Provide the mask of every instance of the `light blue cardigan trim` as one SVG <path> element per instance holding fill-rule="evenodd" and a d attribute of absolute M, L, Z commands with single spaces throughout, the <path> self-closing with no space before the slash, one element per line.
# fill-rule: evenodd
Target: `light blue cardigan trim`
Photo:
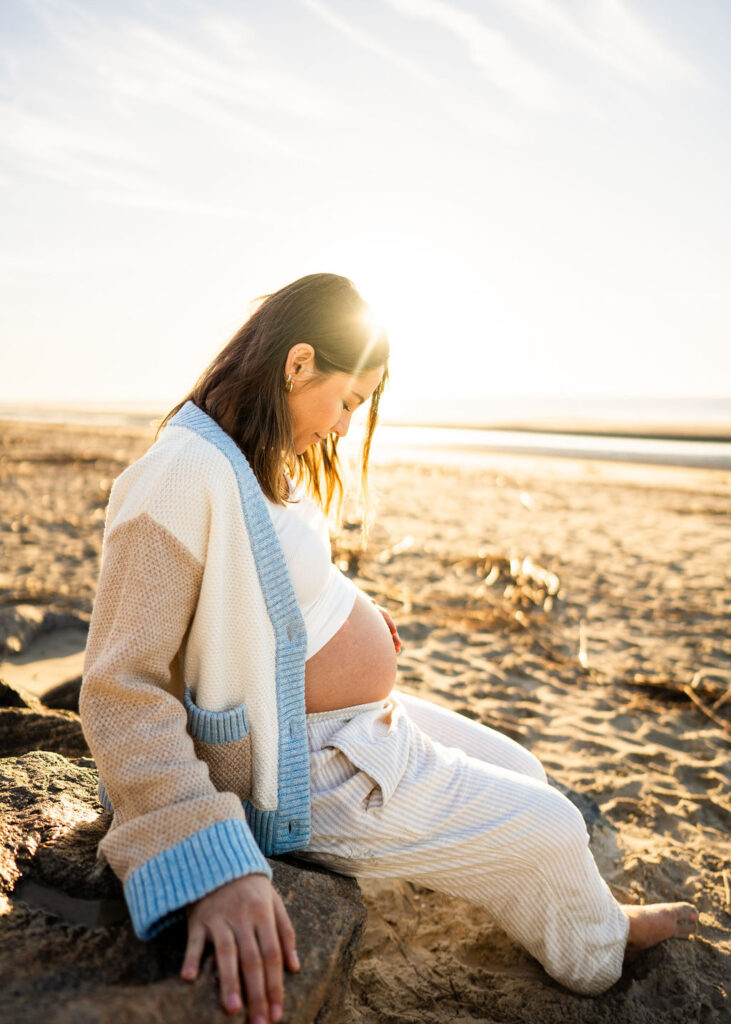
<path fill-rule="evenodd" d="M 193 737 L 203 743 L 215 745 L 237 742 L 249 734 L 249 724 L 247 708 L 245 702 L 224 712 L 214 712 L 200 708 L 193 700 L 191 689 L 187 686 L 184 693 L 184 703 L 187 713 L 189 731 Z"/>
<path fill-rule="evenodd" d="M 135 932 L 141 940 L 149 940 L 181 916 L 183 908 L 224 884 L 245 874 L 260 873 L 271 879 L 272 871 L 243 820 L 232 819 L 217 823 L 190 836 L 147 861 L 131 874 L 124 886 L 124 892 Z"/>
<path fill-rule="evenodd" d="M 274 630 L 276 655 L 275 668 L 279 741 L 278 748 L 278 805 L 276 810 L 262 811 L 245 800 L 244 807 L 248 823 L 262 852 L 269 856 L 304 848 L 310 839 L 310 771 L 305 719 L 304 674 L 307 640 L 305 625 L 289 575 L 284 555 L 258 482 L 241 450 L 218 424 L 189 400 L 168 424 L 188 429 L 213 445 L 228 459 L 237 481 L 242 509 L 267 610 Z"/>

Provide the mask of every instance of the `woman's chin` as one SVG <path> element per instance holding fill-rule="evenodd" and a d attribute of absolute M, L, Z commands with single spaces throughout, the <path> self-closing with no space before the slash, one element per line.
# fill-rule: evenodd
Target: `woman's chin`
<path fill-rule="evenodd" d="M 294 448 L 296 455 L 300 456 L 306 453 L 310 449 L 320 445 L 321 441 L 325 439 L 316 433 L 308 440 L 295 440 L 294 444 Z"/>

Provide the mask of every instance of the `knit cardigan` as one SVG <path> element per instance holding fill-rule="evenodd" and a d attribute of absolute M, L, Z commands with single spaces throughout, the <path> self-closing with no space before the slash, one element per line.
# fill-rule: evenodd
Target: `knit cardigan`
<path fill-rule="evenodd" d="M 108 506 L 98 590 L 90 626 L 80 700 L 82 725 L 100 774 L 100 797 L 115 816 L 99 850 L 121 880 L 135 930 L 140 938 L 150 938 L 182 913 L 182 908 L 227 882 L 250 873 L 272 874 L 264 856 L 303 848 L 310 838 L 309 770 L 304 701 L 305 626 L 263 494 L 244 456 L 228 435 L 190 401 L 170 421 L 152 448 L 115 481 Z"/>

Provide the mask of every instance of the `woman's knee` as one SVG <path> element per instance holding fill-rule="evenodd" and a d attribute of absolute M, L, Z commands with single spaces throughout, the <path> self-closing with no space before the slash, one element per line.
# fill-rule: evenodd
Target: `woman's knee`
<path fill-rule="evenodd" d="M 517 773 L 542 783 L 547 783 L 547 775 L 539 759 L 534 754 L 517 742 L 502 734 L 496 734 L 501 741 L 499 749 L 499 759 L 496 757 L 494 762 Z"/>
<path fill-rule="evenodd" d="M 552 862 L 556 859 L 566 867 L 570 869 L 570 863 L 574 856 L 585 857 L 589 837 L 585 821 L 581 813 L 575 805 L 559 791 L 547 785 L 545 792 L 545 801 L 542 807 L 542 815 L 544 826 L 541 832 L 539 843 L 548 861 Z"/>
<path fill-rule="evenodd" d="M 531 752 L 519 746 L 521 754 L 521 765 L 520 772 L 543 783 L 547 783 L 547 776 L 542 764 L 538 758 Z"/>

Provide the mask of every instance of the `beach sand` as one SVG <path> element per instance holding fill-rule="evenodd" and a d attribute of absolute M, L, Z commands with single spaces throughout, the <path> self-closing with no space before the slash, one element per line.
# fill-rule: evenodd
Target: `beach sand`
<path fill-rule="evenodd" d="M 375 505 L 368 549 L 362 552 L 358 513 L 346 503 L 346 520 L 335 541 L 336 556 L 366 591 L 388 608 L 403 638 L 399 686 L 506 732 L 538 754 L 554 780 L 595 801 L 600 813 L 591 833 L 595 856 L 616 897 L 625 902 L 691 900 L 701 912 L 698 936 L 690 942 L 668 941 L 633 962 L 611 992 L 592 1000 L 567 993 L 492 924 L 484 911 L 406 883 L 363 883 L 369 919 L 349 1001 L 346 1024 L 473 1021 L 542 1024 L 573 1022 L 721 1022 L 731 1020 L 731 866 L 729 774 L 731 695 L 729 472 L 539 458 L 495 456 L 470 467 L 375 463 L 371 478 Z M 152 431 L 0 423 L 0 523 L 3 557 L 0 567 L 0 625 L 12 634 L 13 606 L 31 607 L 47 631 L 15 636 L 15 652 L 0 656 L 0 676 L 39 692 L 80 674 L 84 634 L 78 620 L 88 619 L 94 596 L 110 482 L 151 443 Z"/>

